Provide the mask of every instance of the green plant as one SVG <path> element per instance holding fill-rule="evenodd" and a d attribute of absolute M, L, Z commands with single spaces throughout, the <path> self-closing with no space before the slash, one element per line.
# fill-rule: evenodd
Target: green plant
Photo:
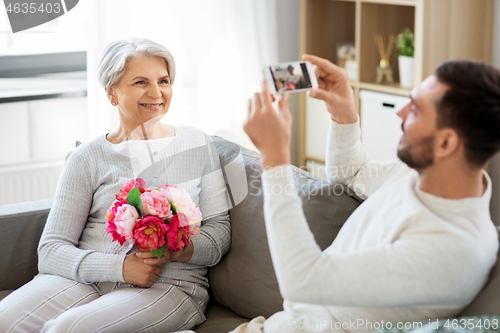
<path fill-rule="evenodd" d="M 409 28 L 405 28 L 397 35 L 396 39 L 395 48 L 399 55 L 413 57 L 414 55 L 414 34 Z"/>

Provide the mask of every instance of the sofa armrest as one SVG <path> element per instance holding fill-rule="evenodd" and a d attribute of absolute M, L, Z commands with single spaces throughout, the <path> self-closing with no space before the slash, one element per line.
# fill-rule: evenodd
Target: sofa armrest
<path fill-rule="evenodd" d="M 52 199 L 35 201 L 0 206 L 0 251 L 2 258 L 0 261 L 0 290 L 16 289 L 32 279 L 38 273 L 37 262 L 38 264 L 37 249 L 40 237 L 42 232 L 52 203 Z"/>

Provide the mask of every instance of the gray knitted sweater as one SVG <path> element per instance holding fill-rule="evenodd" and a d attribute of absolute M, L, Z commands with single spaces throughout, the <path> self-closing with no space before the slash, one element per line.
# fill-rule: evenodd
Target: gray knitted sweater
<path fill-rule="evenodd" d="M 87 284 L 104 281 L 124 282 L 122 270 L 124 258 L 131 247 L 126 243 L 122 246 L 117 242 L 113 242 L 105 230 L 105 212 L 111 206 L 123 184 L 136 177 L 133 172 L 136 161 L 113 150 L 104 135 L 81 145 L 68 155 L 57 188 L 52 207 L 38 247 L 40 273 L 57 275 Z M 208 289 L 208 281 L 206 277 L 207 267 L 215 265 L 228 250 L 230 245 L 230 224 L 228 210 L 226 187 L 217 153 L 210 137 L 199 130 L 189 127 L 176 127 L 176 135 L 171 144 L 163 150 L 156 152 L 150 166 L 138 176 L 145 180 L 148 187 L 166 184 L 175 185 L 188 191 L 203 215 L 201 233 L 193 239 L 194 253 L 189 263 L 172 262 L 164 265 L 160 279 L 174 279 L 197 283 Z"/>

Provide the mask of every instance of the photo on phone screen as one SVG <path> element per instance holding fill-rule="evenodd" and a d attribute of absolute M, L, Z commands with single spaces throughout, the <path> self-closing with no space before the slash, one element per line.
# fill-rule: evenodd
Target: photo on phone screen
<path fill-rule="evenodd" d="M 302 62 L 296 62 L 298 63 L 293 63 L 281 65 L 271 66 L 270 67 L 272 78 L 274 82 L 275 88 L 277 93 L 282 93 L 286 91 L 291 91 L 295 90 L 308 89 L 312 88 L 311 80 L 307 68 L 306 63 Z"/>

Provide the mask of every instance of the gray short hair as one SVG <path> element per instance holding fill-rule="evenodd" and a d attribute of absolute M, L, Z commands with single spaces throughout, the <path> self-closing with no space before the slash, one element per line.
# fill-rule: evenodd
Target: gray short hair
<path fill-rule="evenodd" d="M 173 84 L 175 79 L 175 64 L 173 56 L 167 48 L 162 45 L 151 40 L 138 38 L 114 41 L 107 46 L 103 52 L 98 71 L 98 79 L 100 84 L 104 87 L 109 87 L 119 82 L 124 73 L 129 58 L 146 55 L 151 56 L 156 56 L 164 59 L 167 65 L 167 70 L 170 77 L 170 83 Z"/>

